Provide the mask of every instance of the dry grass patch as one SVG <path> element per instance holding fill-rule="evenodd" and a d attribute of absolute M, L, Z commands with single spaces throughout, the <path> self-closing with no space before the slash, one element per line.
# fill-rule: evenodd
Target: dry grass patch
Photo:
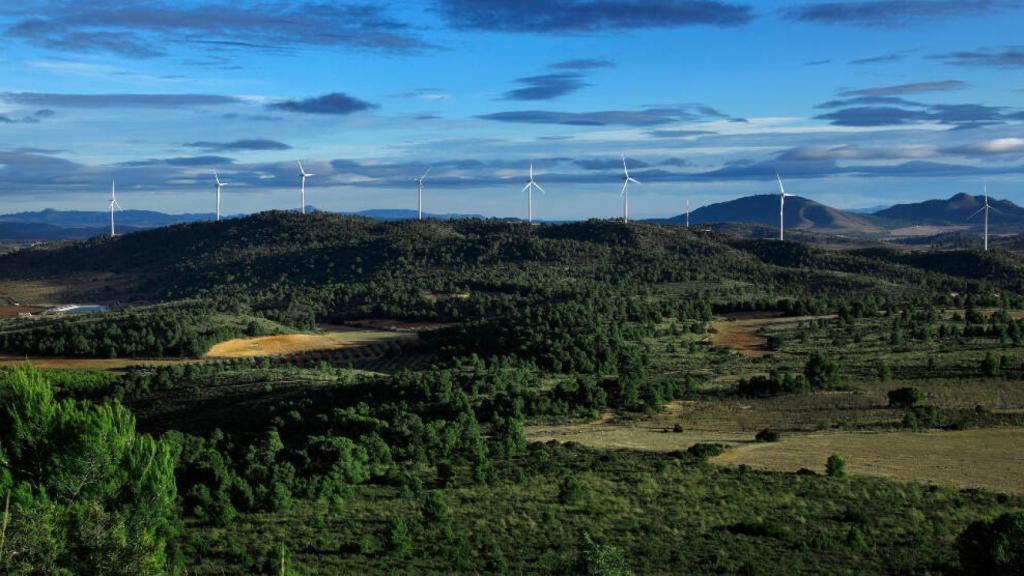
<path fill-rule="evenodd" d="M 780 312 L 751 312 L 726 314 L 723 319 L 709 323 L 714 330 L 711 336 L 712 345 L 718 347 L 726 347 L 737 351 L 742 355 L 748 357 L 762 357 L 771 353 L 767 348 L 767 337 L 761 334 L 762 329 L 768 327 L 775 327 L 798 323 L 804 321 L 836 318 L 835 315 L 783 317 Z"/>
<path fill-rule="evenodd" d="M 285 355 L 316 350 L 328 350 L 367 345 L 386 340 L 415 337 L 413 335 L 379 330 L 365 330 L 340 326 L 324 326 L 328 331 L 317 334 L 293 334 L 234 339 L 216 344 L 203 356 L 207 358 L 231 358 Z"/>
<path fill-rule="evenodd" d="M 716 463 L 726 465 L 746 465 L 757 468 L 792 472 L 804 468 L 821 472 L 829 455 L 837 453 L 843 456 L 850 473 L 970 488 L 983 488 L 1003 492 L 1024 493 L 1024 459 L 1019 457 L 1019 448 L 1024 442 L 1024 428 L 994 428 L 961 431 L 895 432 L 830 432 L 784 435 L 781 441 L 773 443 L 746 443 L 714 459 Z"/>

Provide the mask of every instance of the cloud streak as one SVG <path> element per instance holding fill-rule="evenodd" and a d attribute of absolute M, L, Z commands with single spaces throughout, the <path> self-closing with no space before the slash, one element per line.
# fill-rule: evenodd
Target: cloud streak
<path fill-rule="evenodd" d="M 741 26 L 753 20 L 752 8 L 747 5 L 711 0 L 650 0 L 643 2 L 628 0 L 491 0 L 484 2 L 476 0 L 438 0 L 438 10 L 448 25 L 456 29 L 493 31 L 534 34 L 543 33 L 547 34 L 594 32 L 622 29 L 657 28 L 673 28 L 697 25 L 726 26 Z"/>
<path fill-rule="evenodd" d="M 116 3 L 104 0 L 73 4 L 59 0 L 40 0 L 9 9 L 16 19 L 3 33 L 6 37 L 45 48 L 73 52 L 105 52 L 133 58 L 154 58 L 166 55 L 166 48 L 171 45 L 187 45 L 221 51 L 225 49 L 275 51 L 296 47 L 342 47 L 393 52 L 416 52 L 432 47 L 412 31 L 409 25 L 389 16 L 383 7 L 369 3 L 320 2 L 316 1 L 245 3 L 190 3 L 165 0 L 122 0 Z"/>
<path fill-rule="evenodd" d="M 697 121 L 729 118 L 711 107 L 700 105 L 686 105 L 686 106 L 647 108 L 636 110 L 616 110 L 589 112 L 568 112 L 536 110 L 512 111 L 495 113 L 477 116 L 482 119 L 510 123 L 549 124 L 579 126 L 605 126 L 618 125 L 640 127 L 647 127 L 682 121 Z"/>
<path fill-rule="evenodd" d="M 520 78 L 515 81 L 523 86 L 505 93 L 503 99 L 509 100 L 526 101 L 549 100 L 575 92 L 591 85 L 584 81 L 582 75 L 577 73 L 554 73 Z"/>
<path fill-rule="evenodd" d="M 219 142 L 201 141 L 185 143 L 184 147 L 198 148 L 211 152 L 254 151 L 266 151 L 270 150 L 275 151 L 290 150 L 291 146 L 282 142 L 266 139 L 241 139 L 230 142 Z"/>
<path fill-rule="evenodd" d="M 268 108 L 296 113 L 330 115 L 346 115 L 377 108 L 378 105 L 356 98 L 340 92 L 336 92 L 317 97 L 295 100 L 287 100 L 269 104 Z"/>
<path fill-rule="evenodd" d="M 222 105 L 240 103 L 241 99 L 232 96 L 199 94 L 68 94 L 25 92 L 0 92 L 0 100 L 19 105 L 61 108 L 175 108 Z"/>
<path fill-rule="evenodd" d="M 873 0 L 867 1 L 826 2 L 794 7 L 782 11 L 785 16 L 793 20 L 824 24 L 836 24 L 866 26 L 892 27 L 936 20 L 977 16 L 988 16 L 1020 9 L 1022 4 L 1019 0 Z"/>
<path fill-rule="evenodd" d="M 967 84 L 958 80 L 945 80 L 941 81 L 921 82 L 844 91 L 839 93 L 840 96 L 895 96 L 916 93 L 938 91 L 945 91 L 958 90 L 967 87 Z"/>
<path fill-rule="evenodd" d="M 1000 48 L 993 48 L 968 51 L 959 51 L 933 55 L 929 57 L 941 61 L 947 64 L 962 66 L 1004 69 L 1011 69 L 1024 68 L 1024 46 L 1007 46 Z"/>

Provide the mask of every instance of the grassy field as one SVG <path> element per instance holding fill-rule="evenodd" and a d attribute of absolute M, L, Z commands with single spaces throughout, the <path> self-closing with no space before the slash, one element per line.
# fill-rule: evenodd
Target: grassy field
<path fill-rule="evenodd" d="M 1024 440 L 1024 429 L 1017 427 L 956 431 L 890 432 L 831 432 L 785 435 L 780 442 L 766 443 L 748 442 L 714 459 L 716 463 L 728 465 L 746 465 L 757 468 L 791 472 L 804 468 L 821 472 L 829 455 L 837 453 L 845 457 L 849 473 L 916 481 L 926 484 L 950 485 L 965 488 L 982 488 L 995 491 L 1024 494 L 1024 459 L 1013 457 Z"/>
<path fill-rule="evenodd" d="M 285 355 L 318 350 L 332 350 L 366 345 L 388 340 L 405 339 L 415 336 L 409 334 L 383 330 L 371 330 L 338 326 L 323 326 L 323 333 L 311 334 L 288 334 L 259 337 L 233 339 L 216 344 L 205 354 L 205 358 L 232 358 Z"/>

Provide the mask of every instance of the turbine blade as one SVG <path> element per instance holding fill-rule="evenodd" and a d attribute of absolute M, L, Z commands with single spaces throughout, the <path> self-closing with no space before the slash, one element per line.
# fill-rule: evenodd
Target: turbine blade
<path fill-rule="evenodd" d="M 631 177 L 630 177 L 627 179 L 629 183 L 630 182 L 638 184 L 640 184 L 641 183 L 637 180 Z"/>
<path fill-rule="evenodd" d="M 534 183 L 530 182 L 526 184 L 521 191 L 522 192 L 527 191 L 533 184 Z"/>
<path fill-rule="evenodd" d="M 971 220 L 975 216 L 985 210 L 986 206 L 984 206 L 980 208 L 975 212 L 969 216 L 966 220 Z"/>
<path fill-rule="evenodd" d="M 628 187 L 629 181 L 628 179 L 624 181 L 624 183 L 621 193 L 620 191 L 620 196 L 624 196 L 625 193 Z"/>
<path fill-rule="evenodd" d="M 432 168 L 428 167 L 421 178 L 421 179 L 425 179 L 428 174 L 430 173 L 431 169 Z"/>
<path fill-rule="evenodd" d="M 534 186 L 543 193 L 546 194 L 545 190 L 539 185 L 535 183 L 534 182 Z"/>

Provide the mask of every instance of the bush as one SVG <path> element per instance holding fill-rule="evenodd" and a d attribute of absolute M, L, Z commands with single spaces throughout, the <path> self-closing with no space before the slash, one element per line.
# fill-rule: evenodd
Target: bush
<path fill-rule="evenodd" d="M 767 396 L 786 393 L 805 393 L 810 391 L 810 386 L 807 379 L 801 374 L 796 375 L 774 371 L 767 376 L 755 376 L 748 379 L 740 379 L 737 390 L 740 394 L 748 396 Z"/>
<path fill-rule="evenodd" d="M 915 387 L 905 387 L 892 390 L 887 393 L 890 407 L 901 408 L 912 408 L 924 400 L 925 394 L 919 389 Z"/>
<path fill-rule="evenodd" d="M 441 523 L 446 523 L 450 517 L 450 511 L 442 492 L 434 490 L 427 493 L 421 510 L 424 518 L 430 521 Z"/>
<path fill-rule="evenodd" d="M 810 386 L 815 389 L 822 388 L 838 388 L 842 383 L 841 370 L 838 364 L 821 352 L 813 352 L 805 365 L 804 374 Z"/>
<path fill-rule="evenodd" d="M 722 454 L 725 450 L 725 446 L 721 444 L 711 443 L 696 443 L 687 450 L 687 453 L 702 461 L 709 459 Z"/>
<path fill-rule="evenodd" d="M 990 377 L 994 377 L 999 375 L 1001 371 L 999 361 L 993 353 L 987 351 L 985 358 L 982 363 L 981 368 L 984 375 Z"/>
<path fill-rule="evenodd" d="M 968 574 L 1005 575 L 1017 575 L 1024 574 L 1024 511 L 1004 514 L 993 520 L 980 520 L 970 524 L 957 540 L 957 546 L 962 567 Z"/>
<path fill-rule="evenodd" d="M 780 438 L 780 434 L 777 432 L 769 429 L 765 429 L 758 432 L 755 436 L 755 440 L 758 442 L 777 442 Z"/>
<path fill-rule="evenodd" d="M 557 498 L 559 502 L 565 505 L 575 505 L 582 501 L 584 493 L 584 489 L 582 485 L 574 475 L 570 473 L 564 477 L 560 483 Z"/>
<path fill-rule="evenodd" d="M 828 459 L 826 463 L 826 475 L 830 477 L 840 478 L 846 476 L 845 465 L 845 461 L 839 454 L 832 454 Z"/>
<path fill-rule="evenodd" d="M 394 555 L 401 558 L 406 556 L 411 552 L 412 546 L 412 539 L 408 528 L 405 522 L 400 518 L 393 518 L 388 522 L 387 537 L 386 539 L 388 550 Z"/>
<path fill-rule="evenodd" d="M 588 576 L 629 576 L 633 574 L 622 550 L 616 546 L 595 543 L 589 535 L 585 533 L 582 543 L 576 573 Z"/>

